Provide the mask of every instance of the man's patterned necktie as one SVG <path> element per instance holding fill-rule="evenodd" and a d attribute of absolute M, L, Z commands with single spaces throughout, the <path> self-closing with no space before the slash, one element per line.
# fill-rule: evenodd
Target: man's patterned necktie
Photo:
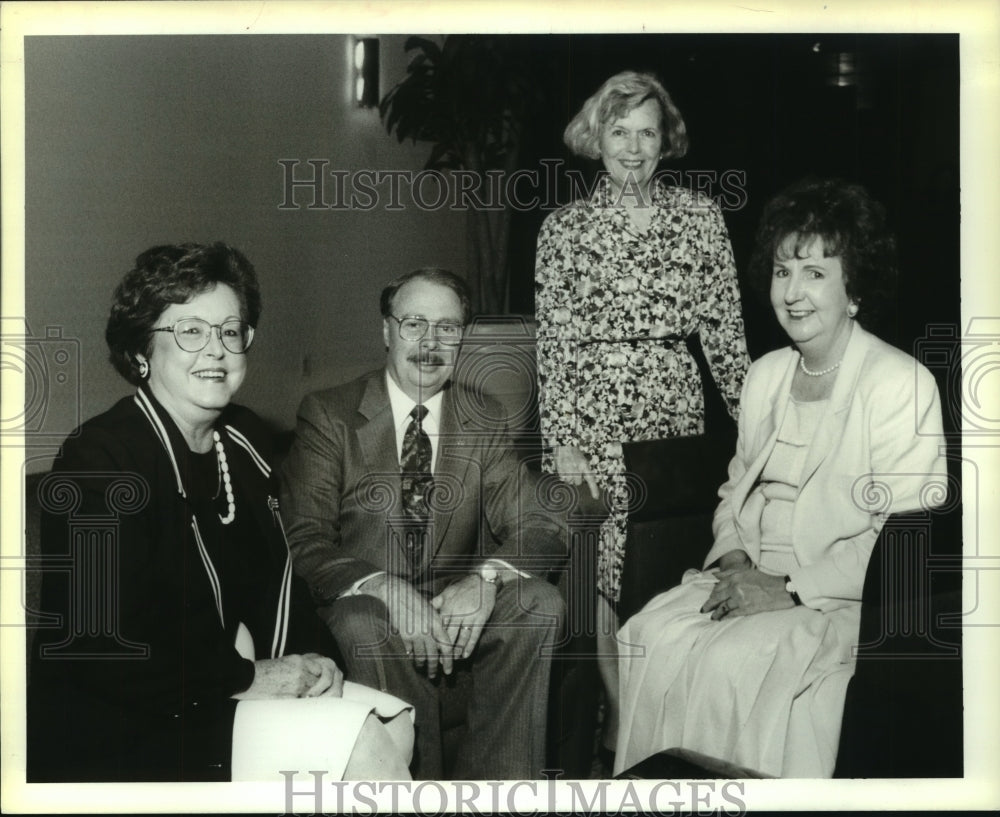
<path fill-rule="evenodd" d="M 407 553 L 413 565 L 420 564 L 430 515 L 427 497 L 433 486 L 433 479 L 431 471 L 432 451 L 430 439 L 421 426 L 428 410 L 425 405 L 415 405 L 410 414 L 412 419 L 403 436 L 401 459 L 401 496 L 404 513 L 414 524 L 405 534 Z"/>

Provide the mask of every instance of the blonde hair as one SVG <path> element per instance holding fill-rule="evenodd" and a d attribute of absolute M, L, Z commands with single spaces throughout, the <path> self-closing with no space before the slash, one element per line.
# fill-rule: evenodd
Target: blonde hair
<path fill-rule="evenodd" d="M 604 125 L 625 116 L 648 99 L 655 99 L 660 107 L 664 147 L 661 158 L 679 158 L 686 154 L 688 147 L 687 131 L 682 116 L 666 90 L 654 74 L 632 71 L 623 71 L 609 78 L 586 102 L 564 131 L 563 141 L 574 154 L 593 159 L 600 158 L 599 142 L 601 129 Z"/>

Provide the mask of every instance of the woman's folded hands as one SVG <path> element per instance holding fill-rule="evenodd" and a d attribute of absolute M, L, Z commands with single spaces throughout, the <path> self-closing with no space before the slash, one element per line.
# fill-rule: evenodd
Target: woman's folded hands
<path fill-rule="evenodd" d="M 711 613 L 712 620 L 720 620 L 724 618 L 790 608 L 795 606 L 795 602 L 785 588 L 784 577 L 764 573 L 757 569 L 744 551 L 735 550 L 723 555 L 719 561 L 718 580 L 700 612 Z"/>
<path fill-rule="evenodd" d="M 235 699 L 242 700 L 276 698 L 318 697 L 342 697 L 343 691 L 344 675 L 331 658 L 314 653 L 299 654 L 254 661 L 255 672 L 253 682 L 247 690 L 233 695 Z"/>

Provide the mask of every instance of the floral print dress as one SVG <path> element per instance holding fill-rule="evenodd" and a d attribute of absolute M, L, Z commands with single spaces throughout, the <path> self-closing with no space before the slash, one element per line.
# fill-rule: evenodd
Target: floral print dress
<path fill-rule="evenodd" d="M 614 509 L 600 531 L 597 590 L 613 603 L 619 596 L 629 498 L 621 443 L 704 433 L 704 397 L 699 370 L 684 341 L 697 333 L 714 379 L 734 419 L 749 358 L 746 349 L 738 283 L 730 241 L 719 207 L 706 197 L 680 187 L 654 185 L 651 223 L 645 232 L 638 231 L 622 206 L 615 205 L 607 176 L 590 199 L 564 206 L 547 217 L 539 234 L 536 259 L 536 302 L 541 431 L 548 446 L 576 445 L 588 459 L 600 486 L 608 490 Z M 552 455 L 545 455 L 543 469 L 554 472 Z"/>

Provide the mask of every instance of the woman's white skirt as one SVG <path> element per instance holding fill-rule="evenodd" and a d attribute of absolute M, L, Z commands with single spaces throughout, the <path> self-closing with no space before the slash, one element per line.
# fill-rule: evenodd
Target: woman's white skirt
<path fill-rule="evenodd" d="M 826 614 L 803 606 L 717 621 L 699 612 L 716 582 L 715 572 L 687 571 L 681 585 L 654 598 L 619 630 L 621 720 L 615 764 L 615 774 L 662 750 L 681 747 L 778 777 L 831 777 L 834 768 L 847 685 L 854 672 L 860 610 L 858 602 Z"/>

